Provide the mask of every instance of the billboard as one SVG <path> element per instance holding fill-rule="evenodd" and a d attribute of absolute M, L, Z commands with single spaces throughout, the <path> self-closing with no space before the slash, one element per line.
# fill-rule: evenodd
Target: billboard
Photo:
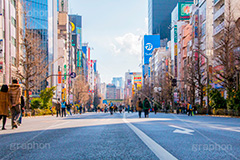
<path fill-rule="evenodd" d="M 77 31 L 76 30 L 77 34 L 77 47 L 78 49 L 82 49 L 82 32 L 81 28 L 77 27 L 76 29 Z"/>
<path fill-rule="evenodd" d="M 191 4 L 192 6 L 193 2 L 179 2 L 178 5 L 178 17 L 179 15 L 178 19 L 181 20 L 189 20 L 190 18 L 190 12 Z"/>
<path fill-rule="evenodd" d="M 143 56 L 144 60 L 144 64 L 149 64 L 149 59 L 152 55 L 152 53 L 155 48 L 159 48 L 160 46 L 160 35 L 145 35 L 143 40 L 143 44 L 144 58 Z"/>

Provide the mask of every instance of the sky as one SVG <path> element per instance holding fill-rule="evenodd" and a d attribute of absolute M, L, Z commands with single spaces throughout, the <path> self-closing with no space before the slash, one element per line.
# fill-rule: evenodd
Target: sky
<path fill-rule="evenodd" d="M 113 77 L 125 77 L 125 73 L 129 70 L 132 71 L 137 72 L 141 71 L 141 41 L 143 35 L 147 33 L 147 14 L 148 16 L 147 7 L 147 0 L 69 0 L 69 14 L 77 14 L 82 16 L 83 30 L 83 42 L 88 42 L 90 47 L 94 49 L 91 50 L 91 59 L 97 60 L 97 68 L 100 74 L 101 82 L 111 83 Z"/>

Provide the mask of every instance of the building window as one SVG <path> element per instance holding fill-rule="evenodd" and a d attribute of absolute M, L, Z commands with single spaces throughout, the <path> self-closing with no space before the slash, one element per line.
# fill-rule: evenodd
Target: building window
<path fill-rule="evenodd" d="M 16 66 L 16 58 L 14 57 L 12 57 L 12 65 L 15 66 Z"/>
<path fill-rule="evenodd" d="M 12 43 L 16 48 L 16 40 L 13 36 L 12 39 Z"/>
<path fill-rule="evenodd" d="M 11 0 L 12 5 L 15 7 L 16 7 L 16 0 Z"/>
<path fill-rule="evenodd" d="M 16 21 L 12 16 L 11 18 L 12 26 L 13 24 L 15 28 L 16 26 Z"/>

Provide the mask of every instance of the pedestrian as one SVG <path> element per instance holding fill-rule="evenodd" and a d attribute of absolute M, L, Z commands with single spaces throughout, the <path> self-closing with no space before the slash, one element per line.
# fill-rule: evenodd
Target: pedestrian
<path fill-rule="evenodd" d="M 123 109 L 123 107 L 121 103 L 119 107 L 119 112 L 121 113 Z"/>
<path fill-rule="evenodd" d="M 67 106 L 67 110 L 68 114 L 72 116 L 71 109 L 71 105 L 70 101 L 68 101 Z"/>
<path fill-rule="evenodd" d="M 12 85 L 10 85 L 10 90 L 9 92 L 10 96 L 11 108 L 10 108 L 12 116 L 12 129 L 19 127 L 16 125 L 20 125 L 19 121 L 21 110 L 21 95 L 22 91 L 21 87 L 18 83 L 18 80 L 14 79 L 12 81 Z"/>
<path fill-rule="evenodd" d="M 143 109 L 143 105 L 141 99 L 142 98 L 139 98 L 136 104 L 136 110 L 137 110 L 139 114 L 139 118 L 141 118 L 141 114 Z"/>
<path fill-rule="evenodd" d="M 109 105 L 110 109 L 109 107 L 110 111 L 110 114 L 113 115 L 113 111 L 114 107 L 112 102 L 110 102 Z"/>
<path fill-rule="evenodd" d="M 65 118 L 66 116 L 66 103 L 64 99 L 61 104 L 62 114 L 62 118 L 64 114 Z"/>
<path fill-rule="evenodd" d="M 149 115 L 149 109 L 151 108 L 150 103 L 146 97 L 143 102 L 143 108 L 145 116 L 145 119 L 147 117 L 148 119 Z"/>
<path fill-rule="evenodd" d="M 156 115 L 158 110 L 158 105 L 156 101 L 154 104 L 154 111 Z"/>
<path fill-rule="evenodd" d="M 60 105 L 60 100 L 59 97 L 56 105 L 56 116 L 57 118 L 59 114 L 60 117 L 61 114 L 60 113 L 61 103 Z"/>
<path fill-rule="evenodd" d="M 82 105 L 80 105 L 79 110 L 80 114 L 82 114 L 82 109 L 83 109 Z"/>
<path fill-rule="evenodd" d="M 189 102 L 189 109 L 188 116 L 190 116 L 191 115 L 192 117 L 192 106 Z"/>
<path fill-rule="evenodd" d="M 8 90 L 8 86 L 6 85 L 2 85 L 0 93 L 0 120 L 3 119 L 2 128 L 2 130 L 6 130 L 5 126 L 7 117 L 9 116 L 9 108 L 11 107 L 10 98 Z"/>
<path fill-rule="evenodd" d="M 25 108 L 24 109 L 25 105 L 25 101 L 23 96 L 21 96 L 21 111 L 19 121 L 20 125 L 22 122 L 22 118 Z"/>

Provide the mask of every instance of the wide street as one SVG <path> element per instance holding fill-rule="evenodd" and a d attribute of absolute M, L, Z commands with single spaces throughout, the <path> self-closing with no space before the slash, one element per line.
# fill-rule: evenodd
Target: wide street
<path fill-rule="evenodd" d="M 54 116 L 24 118 L 22 126 L 14 130 L 10 129 L 10 120 L 8 120 L 5 132 L 0 130 L 0 159 L 84 159 L 88 160 L 99 159 L 103 160 L 108 159 L 137 159 L 135 160 L 143 159 L 147 160 L 162 159 L 220 159 L 240 159 L 240 119 L 236 118 L 211 117 L 205 116 L 197 116 L 189 117 L 185 115 L 167 114 L 159 113 L 155 116 L 152 112 L 149 118 L 143 118 L 139 119 L 137 113 L 123 113 L 125 114 L 116 113 L 112 116 L 108 113 L 85 113 L 87 114 L 70 116 L 65 118 L 57 118 Z"/>

